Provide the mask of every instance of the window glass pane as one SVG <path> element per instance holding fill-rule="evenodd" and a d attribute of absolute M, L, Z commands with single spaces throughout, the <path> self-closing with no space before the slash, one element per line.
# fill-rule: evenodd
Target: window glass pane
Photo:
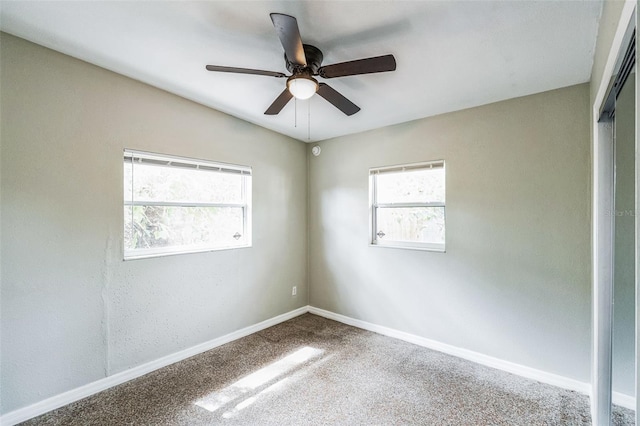
<path fill-rule="evenodd" d="M 189 250 L 201 247 L 222 247 L 244 245 L 246 240 L 242 237 L 238 239 L 234 238 L 235 233 L 243 235 L 243 209 L 232 207 L 205 207 L 125 206 L 124 210 L 125 228 L 125 250 L 188 246 Z"/>
<path fill-rule="evenodd" d="M 416 208 L 377 208 L 377 224 L 376 235 L 380 232 L 384 233 L 384 236 L 377 235 L 378 240 L 382 243 L 386 241 L 402 241 L 407 242 L 445 244 L 445 211 L 444 207 L 420 207 Z"/>
<path fill-rule="evenodd" d="M 133 173 L 127 174 L 127 162 L 125 162 L 125 200 L 131 200 L 131 178 L 133 181 L 134 201 L 194 202 L 201 203 L 242 203 L 242 175 L 238 174 L 172 167 L 143 164 L 135 164 Z"/>
<path fill-rule="evenodd" d="M 132 197 L 132 188 L 131 184 L 132 174 L 132 165 L 130 161 L 125 160 L 124 165 L 124 200 L 131 201 Z"/>
<path fill-rule="evenodd" d="M 423 202 L 445 202 L 445 171 L 443 167 L 431 169 L 423 169 L 400 172 L 383 173 L 376 175 L 377 203 L 400 203 Z"/>

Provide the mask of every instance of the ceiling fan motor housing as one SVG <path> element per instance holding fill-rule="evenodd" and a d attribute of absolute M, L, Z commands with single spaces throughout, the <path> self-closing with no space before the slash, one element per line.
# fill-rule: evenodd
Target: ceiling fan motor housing
<path fill-rule="evenodd" d="M 285 59 L 286 65 L 287 70 L 293 74 L 300 74 L 305 68 L 311 71 L 311 75 L 316 75 L 322 63 L 323 58 L 323 54 L 317 47 L 303 43 L 303 47 L 307 64 L 306 67 L 302 67 L 299 65 L 293 63 L 287 58 L 286 54 L 284 55 Z"/>

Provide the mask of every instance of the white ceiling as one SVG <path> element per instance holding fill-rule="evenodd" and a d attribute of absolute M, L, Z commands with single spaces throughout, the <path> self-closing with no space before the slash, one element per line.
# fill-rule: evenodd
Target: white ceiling
<path fill-rule="evenodd" d="M 264 127 L 303 141 L 316 141 L 589 81 L 602 2 L 598 1 L 317 1 L 91 1 L 0 1 L 0 29 L 4 31 L 160 88 Z M 285 72 L 283 50 L 269 17 L 270 12 L 287 13 L 297 18 L 303 42 L 317 46 L 324 54 L 323 65 L 391 53 L 397 60 L 397 70 L 393 72 L 338 78 L 325 81 L 363 109 L 349 118 L 317 95 L 309 101 L 297 101 L 297 128 L 294 119 L 296 106 L 292 100 L 278 116 L 267 116 L 262 113 L 285 87 L 285 80 L 269 77 L 207 72 L 205 64 L 241 67 Z"/>

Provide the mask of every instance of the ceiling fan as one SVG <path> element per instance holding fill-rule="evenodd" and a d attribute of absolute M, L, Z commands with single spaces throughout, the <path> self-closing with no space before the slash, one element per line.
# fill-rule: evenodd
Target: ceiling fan
<path fill-rule="evenodd" d="M 319 83 L 313 76 L 319 76 L 325 79 L 363 74 L 393 71 L 397 68 L 393 54 L 356 60 L 322 66 L 323 54 L 317 47 L 302 43 L 296 18 L 285 14 L 271 13 L 270 16 L 279 38 L 284 48 L 286 68 L 291 74 L 287 79 L 287 86 L 265 112 L 266 115 L 277 115 L 292 98 L 303 99 L 308 99 L 316 93 L 350 117 L 361 109 L 326 83 Z M 210 71 L 269 76 L 279 78 L 288 77 L 284 73 L 271 71 L 211 65 L 207 65 L 206 69 Z"/>

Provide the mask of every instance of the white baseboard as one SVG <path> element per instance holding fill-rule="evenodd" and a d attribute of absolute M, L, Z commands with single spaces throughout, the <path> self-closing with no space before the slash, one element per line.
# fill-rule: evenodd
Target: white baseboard
<path fill-rule="evenodd" d="M 308 312 L 308 306 L 304 306 L 295 310 L 288 312 L 228 334 L 141 365 L 107 377 L 46 399 L 28 406 L 6 413 L 0 417 L 0 425 L 11 426 L 43 414 L 47 412 L 87 397 L 104 390 L 142 376 L 156 370 L 206 351 L 257 332 Z"/>
<path fill-rule="evenodd" d="M 308 312 L 349 325 L 398 339 L 517 375 L 552 385 L 590 395 L 591 384 L 507 361 L 429 339 L 310 306 L 305 306 L 300 308 L 192 347 L 99 380 L 20 409 L 7 413 L 0 417 L 0 425 L 11 426 L 86 397 L 136 378 L 166 366 L 254 333 L 301 315 Z M 636 398 L 613 392 L 613 404 L 635 410 Z"/>
<path fill-rule="evenodd" d="M 402 340 L 431 349 L 514 374 L 548 384 L 589 395 L 591 391 L 591 385 L 584 382 L 525 366 L 482 354 L 415 335 L 342 315 L 314 307 L 309 307 L 309 312 L 314 314 L 346 324 Z"/>
<path fill-rule="evenodd" d="M 636 398 L 628 395 L 617 392 L 612 392 L 612 403 L 619 406 L 635 411 L 636 409 Z"/>

